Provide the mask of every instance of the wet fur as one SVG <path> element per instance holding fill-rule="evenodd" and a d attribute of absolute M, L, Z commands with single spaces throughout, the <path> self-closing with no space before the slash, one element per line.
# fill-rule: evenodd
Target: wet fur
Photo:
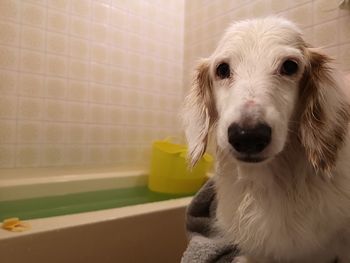
<path fill-rule="evenodd" d="M 298 93 L 293 102 L 293 112 L 290 117 L 287 135 L 282 150 L 267 162 L 248 164 L 238 162 L 225 147 L 217 147 L 216 182 L 218 204 L 217 213 L 217 227 L 223 231 L 228 241 L 238 245 L 241 249 L 242 255 L 236 262 L 329 263 L 337 257 L 340 263 L 350 262 L 349 244 L 350 214 L 350 145 L 348 127 L 350 117 L 349 106 L 343 92 L 344 84 L 340 75 L 333 66 L 331 60 L 319 50 L 311 48 L 304 42 L 298 33 L 289 34 L 297 29 L 292 23 L 280 18 L 267 18 L 263 20 L 255 20 L 242 22 L 258 29 L 260 23 L 267 27 L 278 28 L 281 23 L 280 35 L 286 38 L 293 38 L 294 48 L 299 49 L 303 60 L 303 71 L 298 82 Z M 215 95 L 214 76 L 210 73 L 211 61 L 215 61 L 215 54 L 200 63 L 192 88 L 184 107 L 184 122 L 190 150 L 189 156 L 191 165 L 195 164 L 205 151 L 209 133 L 212 129 L 219 143 L 224 133 L 220 133 L 220 115 L 223 111 L 219 96 Z M 238 22 L 228 29 L 218 48 L 229 53 L 232 36 L 240 25 Z"/>

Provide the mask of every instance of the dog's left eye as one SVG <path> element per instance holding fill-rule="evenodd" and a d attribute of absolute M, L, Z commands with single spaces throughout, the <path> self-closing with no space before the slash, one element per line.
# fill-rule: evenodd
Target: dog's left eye
<path fill-rule="evenodd" d="M 220 78 L 222 79 L 229 78 L 231 74 L 230 69 L 230 68 L 229 64 L 225 63 L 222 63 L 218 65 L 216 69 L 216 75 Z"/>
<path fill-rule="evenodd" d="M 294 74 L 298 71 L 298 66 L 297 62 L 296 62 L 292 60 L 286 60 L 282 65 L 281 70 L 280 68 L 280 72 L 283 76 L 284 75 L 290 76 Z"/>

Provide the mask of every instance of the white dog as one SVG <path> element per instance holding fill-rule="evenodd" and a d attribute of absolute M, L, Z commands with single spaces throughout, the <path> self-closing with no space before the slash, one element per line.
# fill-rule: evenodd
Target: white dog
<path fill-rule="evenodd" d="M 204 153 L 208 139 L 208 134 L 211 130 L 216 139 L 217 157 L 215 182 L 217 190 L 217 227 L 221 229 L 228 241 L 238 245 L 242 254 L 235 262 L 284 262 L 313 263 L 350 262 L 350 140 L 348 134 L 348 125 L 350 117 L 349 107 L 343 91 L 344 83 L 327 56 L 306 44 L 299 29 L 291 22 L 281 18 L 271 17 L 263 19 L 247 20 L 233 24 L 226 32 L 215 51 L 209 58 L 202 60 L 197 69 L 194 83 L 185 103 L 184 116 L 191 165 L 195 164 Z"/>

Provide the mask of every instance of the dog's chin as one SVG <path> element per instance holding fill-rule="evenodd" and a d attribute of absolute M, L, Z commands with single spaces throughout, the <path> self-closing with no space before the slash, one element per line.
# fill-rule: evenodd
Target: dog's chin
<path fill-rule="evenodd" d="M 236 159 L 241 162 L 248 163 L 259 163 L 263 162 L 269 158 L 264 157 L 260 157 L 252 156 L 246 155 L 248 156 L 235 156 Z"/>
<path fill-rule="evenodd" d="M 240 153 L 236 151 L 231 147 L 229 150 L 231 157 L 240 164 L 245 165 L 254 165 L 265 164 L 273 160 L 282 152 L 283 148 L 283 147 L 276 149 L 267 148 L 260 153 L 256 154 L 246 154 Z"/>
<path fill-rule="evenodd" d="M 271 159 L 271 158 L 267 156 L 251 155 L 240 154 L 235 152 L 231 151 L 232 157 L 237 161 L 242 164 L 251 165 L 264 163 Z"/>

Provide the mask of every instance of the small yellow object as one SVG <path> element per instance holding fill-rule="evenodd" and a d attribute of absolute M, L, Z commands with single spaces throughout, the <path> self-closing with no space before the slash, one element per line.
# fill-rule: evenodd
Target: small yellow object
<path fill-rule="evenodd" d="M 28 223 L 20 221 L 19 218 L 17 218 L 13 217 L 15 218 L 10 218 L 3 220 L 2 228 L 9 231 L 16 232 L 21 232 L 30 229 L 30 225 Z"/>
<path fill-rule="evenodd" d="M 204 155 L 198 162 L 196 166 L 191 170 L 189 168 L 186 160 L 188 148 L 184 145 L 171 143 L 169 139 L 161 141 L 155 141 L 153 144 L 152 151 L 151 166 L 148 184 L 149 189 L 155 192 L 174 194 L 188 194 L 196 192 L 205 182 L 207 178 L 206 176 L 207 172 L 210 168 L 213 161 L 213 157 L 206 153 Z"/>

